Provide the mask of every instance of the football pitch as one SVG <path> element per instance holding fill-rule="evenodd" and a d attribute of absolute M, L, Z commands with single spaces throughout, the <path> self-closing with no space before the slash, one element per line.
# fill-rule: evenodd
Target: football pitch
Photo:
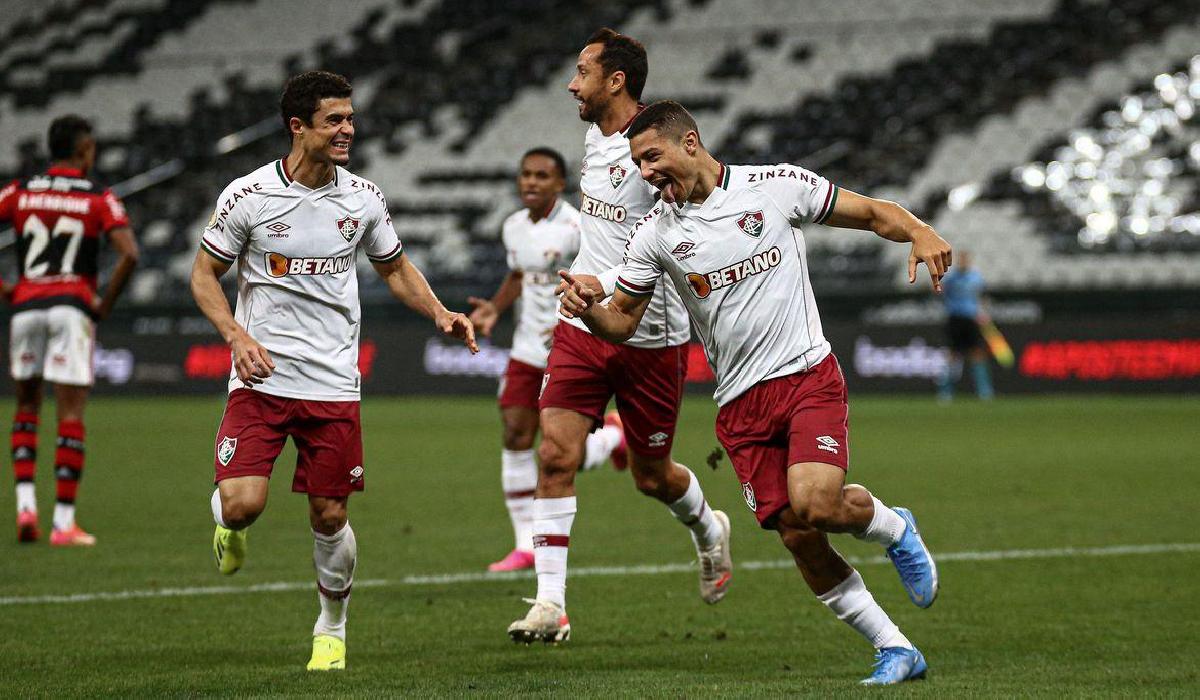
<path fill-rule="evenodd" d="M 579 511 L 572 534 L 568 599 L 574 638 L 560 647 L 513 645 L 504 633 L 536 589 L 532 577 L 485 577 L 484 566 L 511 549 L 511 533 L 499 488 L 499 423 L 492 400 L 368 398 L 363 407 L 367 491 L 350 499 L 360 555 L 348 628 L 347 672 L 306 674 L 311 627 L 318 611 L 304 499 L 289 492 L 294 453 L 288 448 L 279 462 L 267 511 L 250 531 L 248 563 L 235 577 L 221 577 L 212 565 L 210 500 L 214 433 L 224 403 L 214 399 L 98 399 L 88 408 L 88 463 L 80 495 L 80 523 L 100 539 L 94 550 L 52 550 L 45 542 L 52 502 L 53 407 L 44 410 L 38 483 L 44 541 L 20 546 L 9 529 L 0 540 L 0 696 L 17 697 L 192 695 L 737 697 L 852 694 L 872 664 L 872 648 L 811 596 L 773 534 L 759 530 L 727 461 L 710 471 L 715 406 L 706 397 L 690 397 L 683 409 L 675 456 L 697 472 L 713 505 L 731 513 L 735 572 L 728 597 L 715 607 L 699 600 L 691 541 L 662 505 L 635 492 L 628 474 L 605 468 L 578 477 Z M 939 563 L 942 594 L 928 611 L 913 607 L 877 547 L 836 535 L 834 545 L 856 561 L 874 595 L 930 661 L 930 678 L 887 692 L 937 696 L 1194 695 L 1200 684 L 1195 658 L 1200 642 L 1200 532 L 1194 512 L 1200 497 L 1200 403 L 1194 398 L 1004 398 L 988 405 L 969 400 L 945 408 L 928 399 L 852 398 L 850 479 L 865 484 L 887 503 L 912 507 Z M 13 517 L 7 458 L 1 510 Z"/>

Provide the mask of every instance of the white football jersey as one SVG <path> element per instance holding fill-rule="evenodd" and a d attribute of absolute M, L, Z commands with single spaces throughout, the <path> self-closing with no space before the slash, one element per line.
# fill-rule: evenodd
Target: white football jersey
<path fill-rule="evenodd" d="M 204 251 L 229 264 L 237 262 L 237 296 L 235 318 L 269 352 L 277 368 L 264 383 L 250 387 L 264 393 L 289 398 L 332 401 L 358 400 L 361 392 L 358 365 L 360 314 L 356 262 L 360 246 L 372 262 L 388 262 L 400 256 L 403 248 L 392 226 L 384 195 L 374 184 L 338 166 L 333 180 L 316 191 L 292 180 L 282 159 L 269 164 L 233 181 L 223 192 L 200 243 Z M 234 369 L 229 379 L 229 391 L 243 386 Z"/>
<path fill-rule="evenodd" d="M 805 370 L 822 361 L 831 351 L 823 332 L 809 277 L 803 235 L 795 227 L 806 222 L 825 223 L 836 204 L 838 188 L 820 176 L 796 166 L 786 165 L 722 167 L 718 185 L 703 204 L 670 205 L 660 202 L 635 226 L 626 260 L 616 286 L 627 294 L 643 296 L 652 293 L 664 271 L 682 297 L 719 383 L 713 398 L 722 406 L 761 381 Z"/>
<path fill-rule="evenodd" d="M 581 238 L 580 251 L 571 268 L 572 272 L 597 275 L 618 265 L 623 258 L 631 227 L 653 207 L 658 193 L 656 189 L 643 180 L 632 160 L 628 140 L 623 129 L 605 137 L 595 123 L 588 130 L 585 140 L 585 153 L 580 181 L 581 197 Z M 685 308 L 678 294 L 670 284 L 659 285 L 636 333 L 626 344 L 637 347 L 656 348 L 680 345 L 691 339 Z M 567 321 L 586 331 L 586 326 L 578 318 Z"/>
<path fill-rule="evenodd" d="M 579 249 L 579 211 L 560 198 L 553 206 L 549 214 L 535 223 L 531 220 L 528 210 L 522 209 L 507 217 L 503 224 L 502 233 L 509 269 L 522 273 L 521 295 L 518 301 L 518 320 L 513 339 L 511 358 L 539 368 L 546 367 L 554 326 L 558 323 L 556 288 L 560 279 L 557 272 L 570 264 Z"/>

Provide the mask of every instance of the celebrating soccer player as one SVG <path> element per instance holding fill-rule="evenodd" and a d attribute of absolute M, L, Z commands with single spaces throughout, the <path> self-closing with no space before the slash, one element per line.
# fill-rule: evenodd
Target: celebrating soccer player
<path fill-rule="evenodd" d="M 723 512 L 710 510 L 695 474 L 671 459 L 671 449 L 686 372 L 689 323 L 677 290 L 664 284 L 649 297 L 644 320 L 618 347 L 594 337 L 579 319 L 557 323 L 540 400 L 542 439 L 539 449 L 539 476 L 534 504 L 534 555 L 538 581 L 536 599 L 525 617 L 512 623 L 507 631 L 515 642 L 564 641 L 571 633 L 564 602 L 568 546 L 576 508 L 574 477 L 585 458 L 585 438 L 602 420 L 607 403 L 614 394 L 627 442 L 629 468 L 639 491 L 665 503 L 674 516 L 690 530 L 699 560 L 701 597 L 711 604 L 723 599 L 730 581 L 729 520 Z M 594 275 L 614 268 L 621 260 L 630 227 L 653 207 L 656 191 L 637 176 L 625 130 L 642 108 L 639 102 L 648 72 L 647 52 L 639 42 L 605 27 L 588 39 L 579 56 L 576 73 L 568 87 L 579 103 L 579 116 L 591 125 L 587 132 L 581 182 L 581 248 L 570 269 Z"/>
<path fill-rule="evenodd" d="M 290 154 L 233 181 L 224 191 L 205 230 L 192 272 L 192 291 L 198 305 L 230 346 L 233 361 L 227 404 L 215 443 L 216 490 L 210 500 L 215 521 L 214 550 L 218 570 L 229 575 L 241 568 L 246 552 L 246 530 L 265 508 L 270 473 L 288 435 L 299 452 L 291 490 L 307 494 L 321 611 L 315 625 L 309 670 L 344 669 L 346 611 L 356 560 L 356 539 L 346 516 L 349 493 L 362 490 L 365 480 L 360 426 L 358 352 L 360 321 L 356 259 L 360 247 L 395 297 L 432 320 L 441 332 L 462 339 L 472 352 L 478 351 L 468 317 L 446 310 L 404 253 L 379 187 L 345 169 L 355 131 L 350 85 L 342 76 L 315 70 L 289 79 L 281 98 L 281 117 L 291 140 Z M 231 312 L 218 280 L 235 261 L 239 264 L 236 314 Z"/>
<path fill-rule="evenodd" d="M 793 228 L 807 222 L 872 231 L 886 240 L 912 244 L 907 270 L 912 283 L 919 263 L 925 263 L 936 290 L 951 261 L 951 248 L 935 231 L 898 205 L 845 191 L 814 173 L 792 165 L 725 166 L 703 147 L 694 118 L 677 102 L 658 102 L 642 111 L 628 129 L 632 154 L 643 179 L 661 191 L 661 201 L 634 227 L 612 300 L 607 306 L 597 304 L 596 280 L 578 280 L 564 272 L 569 285 L 562 299 L 564 311 L 583 320 L 595 335 L 618 344 L 634 336 L 663 278 L 682 296 L 717 377 L 717 434 L 733 462 L 746 502 L 764 528 L 777 530 L 816 596 L 878 649 L 877 664 L 865 684 L 890 684 L 924 676 L 927 661 L 873 599 L 860 576 L 830 545 L 825 533 L 847 533 L 885 547 L 912 602 L 923 608 L 932 604 L 939 590 L 936 567 L 907 508 L 889 508 L 862 486 L 844 483 L 849 462 L 847 393 L 842 372 L 823 333 L 809 277 L 802 234 Z"/>
<path fill-rule="evenodd" d="M 491 571 L 512 571 L 534 567 L 532 511 L 538 472 L 532 447 L 538 428 L 538 399 L 554 327 L 557 322 L 557 270 L 570 263 L 579 249 L 579 211 L 559 198 L 566 184 L 566 168 L 563 156 L 553 149 L 541 147 L 528 150 L 521 159 L 517 185 L 524 208 L 510 215 L 502 225 L 502 238 L 510 271 L 491 299 L 468 298 L 474 309 L 470 318 L 478 333 L 488 337 L 500 315 L 520 297 L 519 313 L 509 362 L 500 385 L 499 404 L 503 425 L 502 486 L 516 541 L 513 551 L 487 568 Z M 615 452 L 618 462 L 624 458 L 624 438 L 615 414 L 606 416 L 605 427 L 587 436 L 583 469 L 595 468 Z"/>
<path fill-rule="evenodd" d="M 95 321 L 107 318 L 138 261 L 138 249 L 123 206 L 116 196 L 87 177 L 96 159 L 96 143 L 89 121 L 70 114 L 52 121 L 47 141 L 53 164 L 46 172 L 12 182 L 0 192 L 0 222 L 11 222 L 16 230 L 19 279 L 13 288 L 4 287 L 3 296 L 12 302 L 10 368 L 15 381 L 17 410 L 13 420 L 11 443 L 16 484 L 17 528 L 19 542 L 34 542 L 40 537 L 34 483 L 43 379 L 54 383 L 58 425 L 55 455 L 56 499 L 50 542 L 51 546 L 91 546 L 97 539 L 76 524 L 75 505 L 84 465 L 85 432 L 83 418 L 87 398 L 94 379 Z M 119 256 L 102 298 L 96 292 L 102 233 Z"/>

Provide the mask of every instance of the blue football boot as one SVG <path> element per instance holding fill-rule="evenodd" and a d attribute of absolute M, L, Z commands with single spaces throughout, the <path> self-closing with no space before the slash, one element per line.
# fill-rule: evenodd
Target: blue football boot
<path fill-rule="evenodd" d="M 925 659 L 919 650 L 900 647 L 889 647 L 879 650 L 876 654 L 876 659 L 871 676 L 862 680 L 861 685 L 891 685 L 910 680 L 923 679 L 928 669 Z"/>
<path fill-rule="evenodd" d="M 932 556 L 920 536 L 915 518 L 907 508 L 897 507 L 892 509 L 906 521 L 906 528 L 900 539 L 885 551 L 897 570 L 902 583 L 912 602 L 919 607 L 926 608 L 932 605 L 938 593 L 938 576 L 936 566 Z"/>

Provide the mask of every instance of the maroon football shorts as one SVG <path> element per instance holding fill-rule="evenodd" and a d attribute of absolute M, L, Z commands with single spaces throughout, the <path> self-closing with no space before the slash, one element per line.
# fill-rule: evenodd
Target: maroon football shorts
<path fill-rule="evenodd" d="M 610 343 L 564 322 L 556 326 L 540 399 L 540 409 L 561 408 L 571 410 L 593 419 L 599 425 L 609 401 L 614 395 L 629 449 L 641 456 L 658 458 L 670 455 L 687 369 L 687 344 L 662 348 L 638 348 Z"/>
<path fill-rule="evenodd" d="M 539 395 L 543 375 L 545 370 L 515 359 L 510 359 L 500 383 L 498 399 L 500 409 L 514 407 L 525 408 L 537 412 L 539 405 Z"/>
<path fill-rule="evenodd" d="M 230 392 L 222 422 L 217 435 L 215 460 L 216 482 L 240 476 L 269 476 L 288 436 L 292 437 L 298 453 L 297 462 L 292 484 L 292 491 L 323 497 L 344 497 L 363 488 L 362 446 L 359 401 L 317 401 L 279 397 L 248 389 L 240 388 Z"/>
<path fill-rule="evenodd" d="M 848 469 L 848 407 L 846 386 L 840 366 L 831 354 L 809 370 L 762 381 L 719 409 L 716 424 L 717 437 L 727 451 L 741 485 L 746 502 L 764 528 L 773 529 L 777 514 L 789 505 L 786 470 L 793 464 L 813 462 L 831 464 L 844 470 Z"/>

